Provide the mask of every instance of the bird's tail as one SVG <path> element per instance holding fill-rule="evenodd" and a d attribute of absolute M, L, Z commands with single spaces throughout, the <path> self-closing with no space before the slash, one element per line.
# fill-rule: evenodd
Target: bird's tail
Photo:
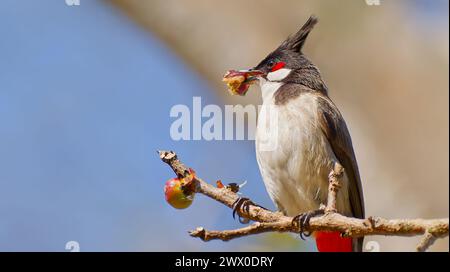
<path fill-rule="evenodd" d="M 319 252 L 353 252 L 353 243 L 352 238 L 347 238 L 341 237 L 340 232 L 332 232 L 322 231 L 320 232 L 314 232 L 315 236 L 317 248 Z"/>

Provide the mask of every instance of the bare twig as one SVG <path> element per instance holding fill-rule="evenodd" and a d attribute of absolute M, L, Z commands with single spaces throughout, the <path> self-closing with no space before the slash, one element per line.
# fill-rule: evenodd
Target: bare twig
<path fill-rule="evenodd" d="M 344 171 L 344 169 L 341 164 L 335 162 L 334 169 L 330 172 L 329 177 L 329 188 L 328 192 L 327 205 L 324 212 L 328 213 L 333 212 L 337 212 L 336 205 L 337 198 L 337 194 L 341 186 L 340 181 L 343 175 Z"/>
<path fill-rule="evenodd" d="M 321 216 L 311 218 L 309 226 L 304 231 L 312 232 L 315 231 L 340 231 L 344 236 L 351 237 L 358 237 L 370 235 L 405 236 L 414 236 L 427 234 L 422 243 L 416 248 L 425 250 L 432 244 L 433 240 L 448 236 L 449 228 L 449 218 L 437 219 L 387 219 L 371 217 L 366 219 L 362 219 L 347 217 L 335 212 L 336 208 L 336 198 L 339 187 L 339 178 L 342 176 L 344 169 L 337 163 L 330 176 L 330 181 L 328 201 L 325 214 Z M 299 229 L 297 225 L 292 223 L 292 217 L 288 217 L 278 212 L 272 212 L 256 205 L 249 204 L 248 213 L 240 215 L 257 222 L 246 227 L 234 230 L 214 231 L 210 231 L 200 228 L 190 232 L 191 236 L 200 238 L 205 241 L 217 239 L 225 241 L 238 237 L 272 231 L 298 233 Z M 237 194 L 226 188 L 217 188 L 209 184 L 195 176 L 193 182 L 196 182 L 196 192 L 203 194 L 231 208 L 233 204 L 239 197 Z M 189 174 L 189 170 L 178 158 L 174 152 L 170 151 L 159 151 L 160 159 L 169 165 L 178 177 L 185 177 Z"/>
<path fill-rule="evenodd" d="M 267 232 L 280 231 L 278 232 L 285 231 L 290 231 L 286 227 L 288 226 L 282 222 L 257 222 L 245 227 L 233 230 L 216 231 L 212 231 L 206 230 L 202 227 L 200 227 L 195 230 L 188 232 L 193 237 L 197 237 L 203 240 L 203 241 L 207 241 L 217 239 L 221 240 L 226 241 L 236 238 L 253 234 L 257 234 Z"/>
<path fill-rule="evenodd" d="M 438 238 L 428 231 L 426 231 L 418 245 L 417 245 L 416 249 L 418 252 L 422 252 L 426 251 L 436 240 Z"/>

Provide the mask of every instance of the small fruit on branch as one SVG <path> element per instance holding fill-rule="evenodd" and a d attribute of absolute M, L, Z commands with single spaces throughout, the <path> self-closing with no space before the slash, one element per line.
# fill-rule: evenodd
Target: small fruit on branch
<path fill-rule="evenodd" d="M 183 178 L 173 178 L 169 180 L 165 183 L 164 189 L 165 197 L 166 201 L 173 207 L 177 209 L 184 209 L 189 207 L 192 203 L 194 199 L 195 193 L 195 181 L 194 183 L 195 172 L 190 169 L 190 173 L 187 177 Z"/>

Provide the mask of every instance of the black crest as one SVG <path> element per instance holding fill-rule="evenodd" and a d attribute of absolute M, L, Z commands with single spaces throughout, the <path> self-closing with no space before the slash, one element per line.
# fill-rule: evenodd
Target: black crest
<path fill-rule="evenodd" d="M 278 49 L 290 50 L 296 52 L 301 53 L 302 48 L 310 32 L 317 23 L 318 22 L 318 18 L 313 15 L 312 15 L 297 33 L 288 37 L 281 45 Z"/>
<path fill-rule="evenodd" d="M 282 95 L 278 102 L 281 103 L 293 95 L 299 94 L 294 90 L 298 90 L 298 88 L 290 89 L 288 84 L 294 84 L 301 85 L 312 91 L 317 91 L 327 95 L 327 88 L 321 76 L 319 69 L 302 53 L 302 49 L 309 34 L 316 24 L 317 24 L 318 20 L 315 16 L 311 16 L 301 28 L 298 32 L 288 37 L 280 46 L 261 61 L 254 69 L 259 70 L 268 74 L 272 71 L 274 64 L 282 62 L 286 65 L 283 67 L 290 69 L 291 71 L 288 76 L 282 79 L 285 87 L 281 87 L 277 92 L 278 94 Z"/>

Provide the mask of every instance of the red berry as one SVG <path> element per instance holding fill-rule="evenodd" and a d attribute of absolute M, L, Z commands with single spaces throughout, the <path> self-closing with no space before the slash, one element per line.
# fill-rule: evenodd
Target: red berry
<path fill-rule="evenodd" d="M 194 197 L 194 193 L 189 194 L 191 195 L 186 195 L 182 188 L 183 181 L 178 178 L 174 178 L 167 181 L 164 186 L 165 198 L 168 203 L 175 208 L 180 209 L 184 209 L 188 207 L 192 204 Z"/>

